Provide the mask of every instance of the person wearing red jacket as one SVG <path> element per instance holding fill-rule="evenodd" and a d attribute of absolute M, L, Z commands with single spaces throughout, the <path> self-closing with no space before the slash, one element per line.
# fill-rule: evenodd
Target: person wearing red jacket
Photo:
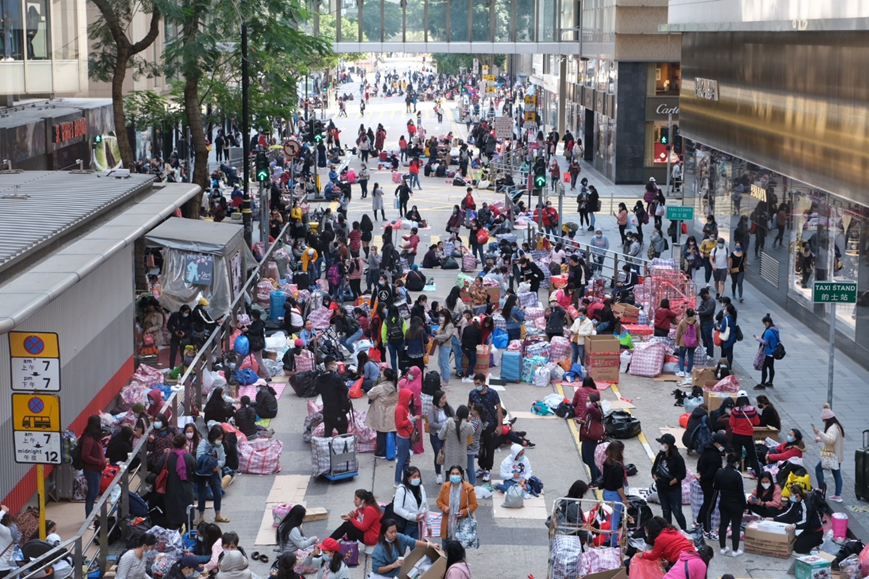
<path fill-rule="evenodd" d="M 605 437 L 605 430 L 602 421 L 603 415 L 600 405 L 600 396 L 596 392 L 588 395 L 583 412 L 577 414 L 576 421 L 579 425 L 582 462 L 590 468 L 592 482 L 599 478 L 601 473 L 594 461 L 595 451 L 598 445 Z"/>
<path fill-rule="evenodd" d="M 84 474 L 88 489 L 85 502 L 86 517 L 90 515 L 100 491 L 100 485 L 102 474 L 108 463 L 105 454 L 105 450 L 102 440 L 102 424 L 99 415 L 90 415 L 86 427 L 79 441 Z"/>
<path fill-rule="evenodd" d="M 696 550 L 692 542 L 673 526 L 669 524 L 661 517 L 655 516 L 645 524 L 646 543 L 652 543 L 653 547 L 651 551 L 637 554 L 636 556 L 645 559 L 654 561 L 664 559 L 671 563 L 678 562 L 683 552 L 696 554 Z"/>
<path fill-rule="evenodd" d="M 421 413 L 415 406 L 412 390 L 403 387 L 399 392 L 399 400 L 395 412 L 396 436 L 396 453 L 395 488 L 401 483 L 405 467 L 410 460 L 411 437 L 417 420 L 421 418 Z"/>
<path fill-rule="evenodd" d="M 660 301 L 659 307 L 655 310 L 654 321 L 654 336 L 661 337 L 667 337 L 669 334 L 671 323 L 677 321 L 678 315 L 670 309 L 670 304 L 669 299 L 665 298 Z"/>
<path fill-rule="evenodd" d="M 767 464 L 788 460 L 792 458 L 801 458 L 806 449 L 805 443 L 802 439 L 801 431 L 795 429 L 788 431 L 786 440 L 771 450 L 767 456 Z"/>
<path fill-rule="evenodd" d="M 743 448 L 745 447 L 746 465 L 754 470 L 757 476 L 761 471 L 756 452 L 753 435 L 754 427 L 760 425 L 760 417 L 755 407 L 750 404 L 748 396 L 745 390 L 740 390 L 737 394 L 736 404 L 731 413 L 729 422 L 731 429 L 731 445 L 735 454 L 741 457 Z"/>
<path fill-rule="evenodd" d="M 357 489 L 354 495 L 354 504 L 356 508 L 348 513 L 341 516 L 344 521 L 330 536 L 333 540 L 339 540 L 346 536 L 350 541 L 361 541 L 367 546 L 374 546 L 377 542 L 381 526 L 382 511 L 373 494 L 365 489 Z"/>
<path fill-rule="evenodd" d="M 558 212 L 552 205 L 552 201 L 547 201 L 543 213 L 543 225 L 548 235 L 554 236 L 561 234 L 557 231 L 558 223 Z"/>

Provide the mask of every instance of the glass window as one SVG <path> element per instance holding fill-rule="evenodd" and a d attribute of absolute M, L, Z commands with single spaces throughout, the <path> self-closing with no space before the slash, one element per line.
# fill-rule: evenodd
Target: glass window
<path fill-rule="evenodd" d="M 406 0 L 406 40 L 409 42 L 413 41 L 420 42 L 425 41 L 425 23 L 424 18 L 425 4 L 425 0 Z"/>
<path fill-rule="evenodd" d="M 494 42 L 506 42 L 511 41 L 510 35 L 511 31 L 511 24 L 512 0 L 495 0 L 495 19 Z"/>
<path fill-rule="evenodd" d="M 555 40 L 555 0 L 538 0 L 538 42 L 551 42 Z"/>
<path fill-rule="evenodd" d="M 363 4 L 362 14 L 363 30 L 364 37 L 370 41 L 378 42 L 382 40 L 381 11 L 381 4 L 384 0 L 361 0 Z"/>
<path fill-rule="evenodd" d="M 535 40 L 533 22 L 534 24 L 534 14 L 535 0 L 517 0 L 517 4 L 516 27 L 517 33 L 516 42 L 530 42 Z"/>
<path fill-rule="evenodd" d="M 29 60 L 45 60 L 49 58 L 48 41 L 48 24 L 47 0 L 27 0 L 26 5 L 26 30 L 27 56 Z"/>
<path fill-rule="evenodd" d="M 48 21 L 53 30 L 53 43 L 51 47 L 54 60 L 78 60 L 79 56 L 79 32 L 76 0 L 53 0 L 51 7 L 52 18 Z"/>
<path fill-rule="evenodd" d="M 449 5 L 450 7 L 450 40 L 455 41 L 469 41 L 468 18 L 468 5 L 469 0 L 451 0 Z"/>
<path fill-rule="evenodd" d="M 440 42 L 448 40 L 446 34 L 446 18 L 448 7 L 449 6 L 446 0 L 429 0 L 428 5 L 428 41 Z M 393 4 L 390 2 L 386 2 L 386 6 Z"/>

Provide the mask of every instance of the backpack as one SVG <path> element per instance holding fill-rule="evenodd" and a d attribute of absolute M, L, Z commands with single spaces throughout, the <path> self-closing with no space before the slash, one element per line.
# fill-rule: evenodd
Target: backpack
<path fill-rule="evenodd" d="M 396 324 L 390 320 L 386 320 L 387 328 L 387 339 L 390 344 L 399 345 L 404 342 L 404 335 L 402 325 L 402 321 Z"/>
<path fill-rule="evenodd" d="M 683 336 L 683 343 L 686 348 L 696 348 L 698 345 L 696 323 L 694 324 L 687 324 Z"/>
<path fill-rule="evenodd" d="M 776 332 L 776 338 L 779 340 L 773 353 L 773 357 L 775 360 L 779 360 L 783 359 L 786 355 L 786 351 L 781 340 L 778 332 Z"/>
<path fill-rule="evenodd" d="M 339 271 L 337 263 L 330 266 L 329 270 L 327 275 L 328 281 L 334 285 L 340 284 L 341 278 Z"/>
<path fill-rule="evenodd" d="M 690 442 L 691 440 L 691 447 L 696 453 L 701 453 L 705 445 L 712 441 L 712 433 L 707 423 L 707 417 L 703 416 L 700 423 L 695 428 L 691 435 Z"/>
<path fill-rule="evenodd" d="M 80 440 L 70 453 L 72 467 L 76 470 L 83 470 L 84 466 L 82 455 L 82 446 Z"/>
<path fill-rule="evenodd" d="M 439 373 L 435 371 L 432 371 L 427 373 L 424 379 L 421 392 L 432 397 L 441 387 L 441 378 Z"/>

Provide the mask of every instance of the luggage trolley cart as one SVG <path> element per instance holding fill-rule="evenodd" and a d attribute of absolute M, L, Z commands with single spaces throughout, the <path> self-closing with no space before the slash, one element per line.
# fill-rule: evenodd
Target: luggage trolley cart
<path fill-rule="evenodd" d="M 358 474 L 358 463 L 356 455 L 357 441 L 356 434 L 339 434 L 329 441 L 330 470 L 321 476 L 333 482 L 355 478 Z"/>
<path fill-rule="evenodd" d="M 620 562 L 624 560 L 627 537 L 627 510 L 629 505 L 622 506 L 622 514 L 618 530 L 602 529 L 596 526 L 598 512 L 602 509 L 611 512 L 615 506 L 615 502 L 592 499 L 577 499 L 562 497 L 554 501 L 548 523 L 550 544 L 549 549 L 547 579 L 572 579 L 580 577 L 580 563 L 582 554 L 595 548 L 594 539 L 602 536 L 607 538 L 615 532 L 619 533 L 619 547 Z"/>

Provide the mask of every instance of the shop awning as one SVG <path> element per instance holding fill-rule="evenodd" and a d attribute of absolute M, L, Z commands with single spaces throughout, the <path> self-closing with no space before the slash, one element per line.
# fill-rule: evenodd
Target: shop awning
<path fill-rule="evenodd" d="M 145 238 L 148 246 L 156 246 L 191 252 L 225 256 L 237 249 L 238 245 L 243 243 L 243 227 L 239 224 L 222 223 L 210 221 L 201 221 L 179 218 L 171 218 L 148 233 Z"/>

